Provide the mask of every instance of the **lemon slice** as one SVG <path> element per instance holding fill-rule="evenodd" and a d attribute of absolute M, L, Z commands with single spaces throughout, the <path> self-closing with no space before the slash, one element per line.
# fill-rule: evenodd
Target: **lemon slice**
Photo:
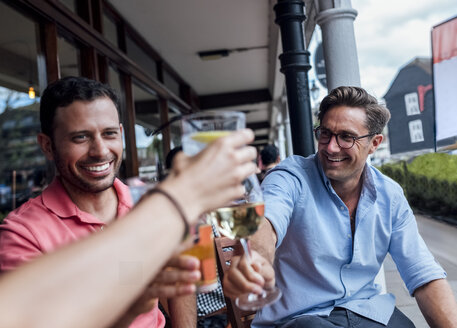
<path fill-rule="evenodd" d="M 232 131 L 226 131 L 218 130 L 220 131 L 215 130 L 217 131 L 206 131 L 198 132 L 192 135 L 191 138 L 196 141 L 198 142 L 207 144 L 219 138 L 229 135 Z"/>

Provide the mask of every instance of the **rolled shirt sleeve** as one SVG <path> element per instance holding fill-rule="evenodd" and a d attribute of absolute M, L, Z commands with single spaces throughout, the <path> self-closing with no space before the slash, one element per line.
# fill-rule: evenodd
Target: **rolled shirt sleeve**
<path fill-rule="evenodd" d="M 446 273 L 440 265 L 435 260 L 418 231 L 417 223 L 414 215 L 409 205 L 404 197 L 396 197 L 394 207 L 392 230 L 389 251 L 406 286 L 411 296 L 417 288 L 431 281 L 447 277 Z"/>

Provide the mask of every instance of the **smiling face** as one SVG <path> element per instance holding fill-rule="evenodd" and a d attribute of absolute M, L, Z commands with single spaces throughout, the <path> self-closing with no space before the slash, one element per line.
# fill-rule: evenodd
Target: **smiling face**
<path fill-rule="evenodd" d="M 352 148 L 348 149 L 343 149 L 338 146 L 334 135 L 328 144 L 324 144 L 318 143 L 318 155 L 323 168 L 324 172 L 334 188 L 341 186 L 352 185 L 357 185 L 360 180 L 368 155 L 373 153 L 382 141 L 382 135 L 378 134 L 377 135 L 357 140 Z M 327 111 L 321 122 L 321 127 L 330 131 L 335 134 L 339 134 L 344 133 L 356 137 L 366 135 L 370 133 L 365 125 L 366 119 L 366 114 L 364 109 L 344 106 L 336 106 Z"/>
<path fill-rule="evenodd" d="M 104 97 L 89 101 L 76 101 L 65 107 L 58 108 L 54 120 L 54 132 L 52 140 L 47 136 L 40 133 L 38 140 L 48 159 L 54 160 L 63 184 L 69 192 L 81 192 L 98 193 L 108 189 L 112 186 L 121 163 L 123 147 L 122 140 L 122 128 L 115 105 L 109 98 Z"/>

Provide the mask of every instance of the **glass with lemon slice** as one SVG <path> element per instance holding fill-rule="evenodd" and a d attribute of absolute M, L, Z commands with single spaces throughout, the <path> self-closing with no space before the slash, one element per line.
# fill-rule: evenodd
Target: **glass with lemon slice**
<path fill-rule="evenodd" d="M 219 138 L 226 136 L 234 131 L 245 127 L 245 117 L 244 113 L 220 111 L 221 112 L 202 112 L 184 116 L 182 120 L 182 144 L 183 150 L 186 154 L 191 156 L 195 155 L 202 150 L 209 144 Z M 217 287 L 217 273 L 214 245 L 214 237 L 211 223 L 210 216 L 204 216 L 196 230 L 194 246 L 183 253 L 197 257 L 200 261 L 201 280 L 197 284 L 198 292 L 209 292 Z"/>
<path fill-rule="evenodd" d="M 254 173 L 243 182 L 245 189 L 244 197 L 222 208 L 217 209 L 208 215 L 210 222 L 214 222 L 220 232 L 226 236 L 233 239 L 239 239 L 243 247 L 248 263 L 250 260 L 250 256 L 247 238 L 256 232 L 264 216 L 264 206 L 263 197 L 257 177 Z M 239 129 L 245 128 L 246 122 L 245 116 L 242 112 L 224 111 L 214 111 L 212 112 L 202 112 L 185 116 L 182 121 L 182 141 L 183 151 L 188 155 L 194 155 L 201 151 L 210 143 L 219 138 L 226 136 L 232 132 Z M 236 300 L 237 306 L 244 310 L 256 310 L 281 298 L 281 293 L 278 288 L 274 287 L 268 290 L 264 290 L 260 295 L 250 293 L 239 296 Z M 193 254 L 199 257 L 200 252 Z"/>
<path fill-rule="evenodd" d="M 226 136 L 232 132 L 241 129 L 245 127 L 245 116 L 242 112 L 225 111 L 215 112 L 201 112 L 185 116 L 182 121 L 182 141 L 183 151 L 188 155 L 195 155 L 213 141 L 221 137 Z"/>

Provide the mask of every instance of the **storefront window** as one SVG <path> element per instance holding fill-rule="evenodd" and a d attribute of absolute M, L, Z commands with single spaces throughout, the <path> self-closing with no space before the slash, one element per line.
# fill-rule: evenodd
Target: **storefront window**
<path fill-rule="evenodd" d="M 109 71 L 108 76 L 109 74 L 108 83 L 112 88 L 116 90 L 118 95 L 121 100 L 121 104 L 122 103 L 123 95 L 122 97 L 123 94 L 122 90 L 121 85 L 120 75 L 118 71 L 110 65 L 109 67 Z"/>
<path fill-rule="evenodd" d="M 76 0 L 60 0 L 61 4 L 62 3 L 69 9 L 73 12 L 76 13 Z"/>
<path fill-rule="evenodd" d="M 58 51 L 60 67 L 60 73 L 61 77 L 72 76 L 80 76 L 80 63 L 79 59 L 80 57 L 79 49 L 72 44 L 63 37 L 58 37 Z"/>
<path fill-rule="evenodd" d="M 148 92 L 134 83 L 133 90 L 135 109 L 135 134 L 138 159 L 139 173 L 140 177 L 150 179 L 157 179 L 163 170 L 164 156 L 162 144 L 162 134 L 160 133 L 154 136 L 152 134 L 160 125 L 160 117 L 158 97 L 154 94 Z"/>
<path fill-rule="evenodd" d="M 76 13 L 76 0 L 60 0 L 60 2 L 62 2 L 65 6 L 66 7 L 72 11 L 72 12 Z"/>
<path fill-rule="evenodd" d="M 2 147 L 0 154 L 0 219 L 9 211 L 25 202 L 29 198 L 38 194 L 44 186 L 45 158 L 36 142 L 36 135 L 40 131 L 39 112 L 39 103 L 40 91 L 38 87 L 36 35 L 36 23 L 0 1 L 0 30 L 9 32 L 0 33 L 0 141 Z"/>
<path fill-rule="evenodd" d="M 153 79 L 157 79 L 157 70 L 156 63 L 151 56 L 146 53 L 128 34 L 126 40 L 127 51 L 127 55 L 141 67 L 146 71 L 144 72 L 153 78 Z"/>
<path fill-rule="evenodd" d="M 106 13 L 104 13 L 103 16 L 103 34 L 107 40 L 108 40 L 114 45 L 118 48 L 118 42 L 117 27 L 113 19 Z"/>
<path fill-rule="evenodd" d="M 178 119 L 173 122 L 170 126 L 170 133 L 171 149 L 175 148 L 176 147 L 181 146 L 181 120 Z M 181 116 L 181 112 L 179 111 L 178 107 L 173 104 L 174 103 L 169 103 L 169 107 L 168 118 L 172 122 L 177 116 Z"/>
<path fill-rule="evenodd" d="M 170 74 L 169 74 L 165 69 L 163 73 L 164 79 L 164 83 L 166 87 L 176 95 L 178 96 L 180 95 L 179 88 L 180 86 L 178 81 Z"/>
<path fill-rule="evenodd" d="M 109 72 L 108 83 L 112 88 L 116 90 L 118 95 L 121 109 L 121 114 L 120 121 L 124 126 L 124 130 L 122 135 L 123 145 L 123 156 L 122 160 L 123 162 L 121 166 L 120 171 L 117 176 L 122 179 L 126 178 L 125 170 L 126 152 L 126 144 L 125 140 L 126 136 L 124 117 L 122 117 L 122 109 L 125 105 L 125 96 L 121 84 L 121 75 L 113 66 L 109 65 Z"/>

